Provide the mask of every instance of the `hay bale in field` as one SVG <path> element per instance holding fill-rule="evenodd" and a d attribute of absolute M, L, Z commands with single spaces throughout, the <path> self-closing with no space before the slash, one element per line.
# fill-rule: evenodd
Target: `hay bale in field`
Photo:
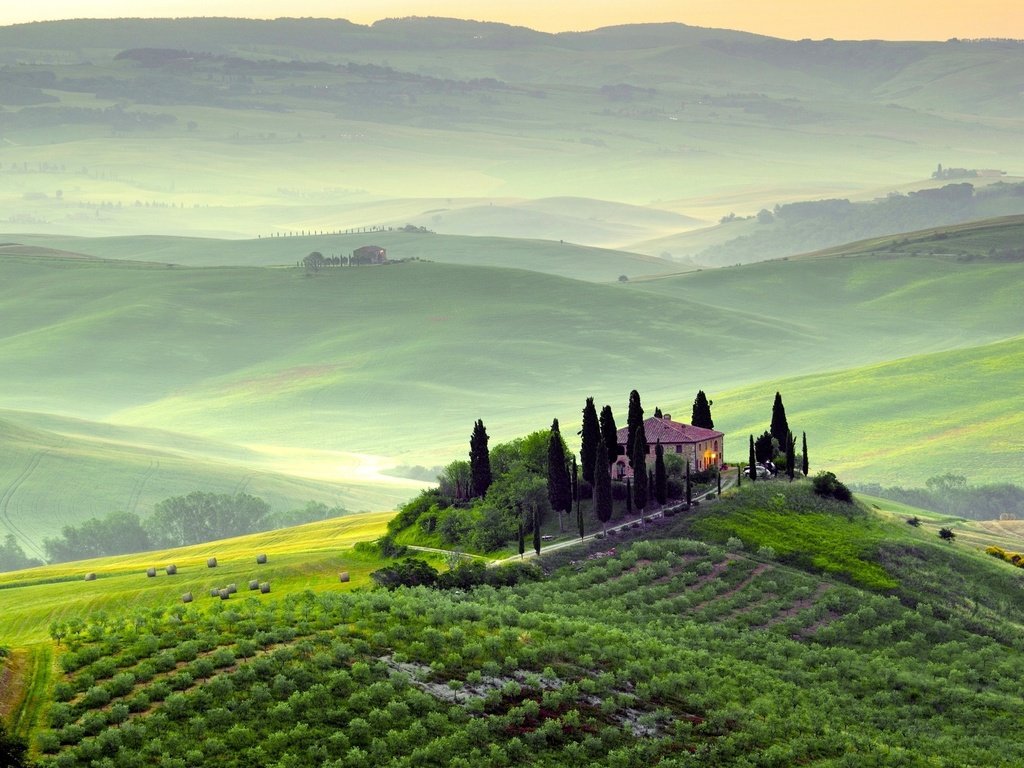
<path fill-rule="evenodd" d="M 350 576 L 348 571 L 344 571 L 339 574 L 339 582 L 346 583 L 350 581 Z"/>
<path fill-rule="evenodd" d="M 250 591 L 258 590 L 259 586 L 259 580 L 250 580 L 248 583 L 248 587 Z"/>
<path fill-rule="evenodd" d="M 234 594 L 238 592 L 236 584 L 232 583 L 227 586 L 227 589 L 229 593 Z"/>
<path fill-rule="evenodd" d="M 193 600 L 193 596 L 192 592 L 186 592 L 182 597 L 182 603 L 191 603 Z"/>
<path fill-rule="evenodd" d="M 264 582 L 259 585 L 260 593 L 265 594 L 270 593 L 271 590 L 269 582 Z"/>
<path fill-rule="evenodd" d="M 92 581 L 96 580 L 97 576 L 95 572 L 90 572 L 86 574 L 85 573 L 84 580 L 87 581 Z"/>
<path fill-rule="evenodd" d="M 177 569 L 176 565 L 173 564 L 166 566 L 165 570 L 168 575 L 174 575 L 177 573 Z"/>
<path fill-rule="evenodd" d="M 256 560 L 257 564 L 265 564 L 268 562 L 268 558 L 266 554 L 258 554 Z"/>
<path fill-rule="evenodd" d="M 230 598 L 231 592 L 227 589 L 220 589 L 219 594 L 221 600 L 227 600 Z"/>
<path fill-rule="evenodd" d="M 217 567 L 217 558 L 215 557 L 212 557 L 208 558 L 207 563 L 208 568 L 213 568 Z"/>
<path fill-rule="evenodd" d="M 218 588 L 212 588 L 210 591 L 210 596 L 213 597 L 218 597 L 220 594 L 220 589 Z"/>
<path fill-rule="evenodd" d="M 156 576 L 156 568 L 154 567 L 149 567 L 146 572 L 146 574 L 148 578 L 152 578 Z"/>

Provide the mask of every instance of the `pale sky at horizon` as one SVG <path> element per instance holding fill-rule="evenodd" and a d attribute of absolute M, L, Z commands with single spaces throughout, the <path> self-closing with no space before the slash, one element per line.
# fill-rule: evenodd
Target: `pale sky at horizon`
<path fill-rule="evenodd" d="M 69 18 L 228 16 L 253 18 L 298 17 L 344 18 L 363 25 L 385 17 L 440 16 L 504 22 L 546 31 L 583 30 L 618 24 L 673 21 L 699 26 L 742 30 L 792 39 L 811 38 L 915 40 L 944 40 L 949 38 L 1006 37 L 1024 39 L 1024 4 L 1018 0 L 976 0 L 970 3 L 947 0 L 653 0 L 609 3 L 596 0 L 506 0 L 502 2 L 463 0 L 233 0 L 59 0 L 38 0 L 0 9 L 0 25 Z"/>

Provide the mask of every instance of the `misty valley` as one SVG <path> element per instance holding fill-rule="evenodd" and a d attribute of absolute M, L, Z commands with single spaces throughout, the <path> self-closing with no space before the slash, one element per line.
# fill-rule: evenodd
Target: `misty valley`
<path fill-rule="evenodd" d="M 256 766 L 998 766 L 1018 763 L 1024 714 L 1024 335 L 1024 44 L 1017 40 L 796 41 L 666 22 L 551 34 L 492 22 L 396 17 L 365 26 L 338 19 L 83 19 L 0 26 L 0 765 L 14 768 Z"/>

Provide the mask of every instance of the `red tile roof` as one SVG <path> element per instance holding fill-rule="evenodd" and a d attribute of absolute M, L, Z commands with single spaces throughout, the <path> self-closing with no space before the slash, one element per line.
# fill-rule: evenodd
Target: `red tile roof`
<path fill-rule="evenodd" d="M 661 418 L 655 416 L 644 420 L 644 428 L 647 439 L 649 445 L 653 445 L 660 440 L 663 445 L 682 443 L 693 444 L 709 440 L 722 438 L 724 434 L 718 431 L 672 421 L 669 415 Z M 625 445 L 628 437 L 628 427 L 617 430 L 617 440 L 620 445 Z"/>

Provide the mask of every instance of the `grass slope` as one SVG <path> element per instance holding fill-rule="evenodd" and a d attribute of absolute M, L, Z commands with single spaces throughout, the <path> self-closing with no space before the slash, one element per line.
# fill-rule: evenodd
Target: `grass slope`
<path fill-rule="evenodd" d="M 250 579 L 271 582 L 272 594 L 259 598 L 273 600 L 310 589 L 315 592 L 353 588 L 367 583 L 369 573 L 381 564 L 374 558 L 351 550 L 356 542 L 373 540 L 383 534 L 391 513 L 361 513 L 291 528 L 174 549 L 46 566 L 0 575 L 0 610 L 5 618 L 0 633 L 0 645 L 13 646 L 47 642 L 50 623 L 100 613 L 116 617 L 130 611 L 169 607 L 179 603 L 184 592 L 192 592 L 198 604 L 209 604 L 209 590 L 235 583 L 239 590 L 234 599 L 243 601 L 247 594 Z M 346 586 L 338 584 L 338 573 L 348 570 L 351 580 Z M 262 553 L 268 554 L 268 564 L 257 566 L 256 555 Z M 164 567 L 173 563 L 179 568 L 176 575 L 167 575 Z M 146 568 L 158 568 L 157 578 L 146 578 Z M 207 568 L 207 558 L 216 557 L 219 565 L 214 569 Z M 98 575 L 95 581 L 83 581 L 86 572 Z"/>
<path fill-rule="evenodd" d="M 279 459 L 234 446 L 167 432 L 116 427 L 78 420 L 4 411 L 0 415 L 0 489 L 0 534 L 13 533 L 26 554 L 44 559 L 43 539 L 58 535 L 62 527 L 117 511 L 129 511 L 145 518 L 159 501 L 196 490 L 230 494 L 245 492 L 265 499 L 275 512 L 294 510 L 311 500 L 351 510 L 389 508 L 415 491 L 414 483 L 372 475 L 362 479 L 356 476 L 360 464 L 350 460 L 347 475 L 338 469 L 346 464 L 345 457 L 334 456 L 335 477 L 313 464 L 294 468 L 297 474 L 286 474 L 271 467 Z M 322 456 L 321 463 L 327 467 L 330 460 Z"/>
<path fill-rule="evenodd" d="M 258 758 L 301 766 L 360 760 L 500 765 L 523 759 L 537 765 L 653 766 L 783 764 L 1012 765 L 1024 662 L 1019 626 L 1024 614 L 1020 571 L 960 543 L 942 544 L 932 532 L 884 520 L 859 504 L 843 509 L 817 501 L 805 483 L 760 483 L 647 530 L 653 541 L 604 543 L 543 559 L 551 574 L 541 583 L 455 594 L 416 589 L 391 593 L 329 590 L 319 595 L 194 605 L 179 611 L 137 613 L 127 622 L 116 614 L 96 615 L 70 639 L 47 714 L 32 735 L 45 764 L 84 765 L 102 748 L 116 765 L 139 764 L 151 756 L 233 766 Z M 746 550 L 728 550 L 691 538 L 704 527 L 716 542 L 735 526 L 747 531 Z M 836 523 L 857 555 L 836 569 L 812 560 L 833 558 Z M 750 553 L 763 542 L 753 529 L 763 530 L 785 549 L 772 559 Z M 882 570 L 892 583 L 856 586 L 867 566 Z M 770 530 L 783 512 L 794 521 L 780 533 Z"/>
<path fill-rule="evenodd" d="M 138 483 L 147 495 L 161 490 L 145 479 L 160 451 L 252 465 L 256 471 L 350 484 L 346 492 L 357 510 L 373 503 L 369 486 L 382 483 L 380 472 L 395 464 L 437 466 L 464 454 L 470 421 L 482 417 L 498 442 L 550 423 L 552 415 L 571 425 L 588 394 L 615 407 L 630 389 L 639 388 L 646 404 L 688 415 L 691 393 L 702 387 L 716 400 L 716 417 L 731 435 L 727 458 L 765 427 L 772 392 L 784 389 L 793 428 L 810 432 L 812 465 L 833 467 L 851 479 L 915 482 L 964 463 L 962 435 L 980 439 L 993 455 L 968 473 L 973 481 L 1020 481 L 1013 446 L 1021 408 L 1011 382 L 1020 365 L 1018 335 L 1024 316 L 1016 291 L 1024 264 L 981 257 L 891 255 L 884 244 L 873 250 L 603 286 L 525 271 L 420 262 L 378 268 L 326 270 L 313 277 L 296 268 L 171 268 L 151 263 L 8 254 L 0 263 L 3 335 L 0 339 L 0 405 L 23 412 L 68 414 L 93 423 L 87 427 L 61 424 L 36 448 L 26 439 L 2 464 L 9 504 L 28 513 L 30 487 L 44 488 L 58 469 L 54 441 L 87 436 L 78 456 L 113 450 L 134 468 L 91 499 L 111 511 L 130 501 Z M 1019 224 L 1012 221 L 978 231 L 973 249 L 982 257 L 997 243 L 1014 244 Z M 229 491 L 244 479 L 233 471 L 205 473 Z M 52 533 L 71 507 L 62 499 L 50 500 Z M 402 492 L 389 482 L 377 502 L 391 502 Z M 102 421 L 131 428 L 125 433 L 102 433 Z M 118 442 L 145 449 L 130 457 L 116 449 Z M 86 486 L 88 475 L 70 473 L 76 486 Z"/>
<path fill-rule="evenodd" d="M 295 264 L 312 251 L 318 251 L 327 256 L 347 256 L 361 246 L 372 244 L 386 248 L 391 260 L 416 259 L 466 265 L 508 267 L 596 282 L 613 282 L 623 274 L 631 277 L 657 275 L 679 271 L 679 264 L 656 257 L 545 240 L 496 237 L 472 237 L 392 231 L 373 231 L 357 234 L 301 235 L 244 240 L 205 238 L 142 236 L 107 238 L 58 237 L 41 235 L 11 235 L 5 236 L 24 245 L 21 249 L 13 244 L 0 249 L 0 254 L 47 256 L 45 248 L 61 249 L 52 255 L 87 254 L 97 258 L 166 263 L 187 266 L 287 266 Z"/>

